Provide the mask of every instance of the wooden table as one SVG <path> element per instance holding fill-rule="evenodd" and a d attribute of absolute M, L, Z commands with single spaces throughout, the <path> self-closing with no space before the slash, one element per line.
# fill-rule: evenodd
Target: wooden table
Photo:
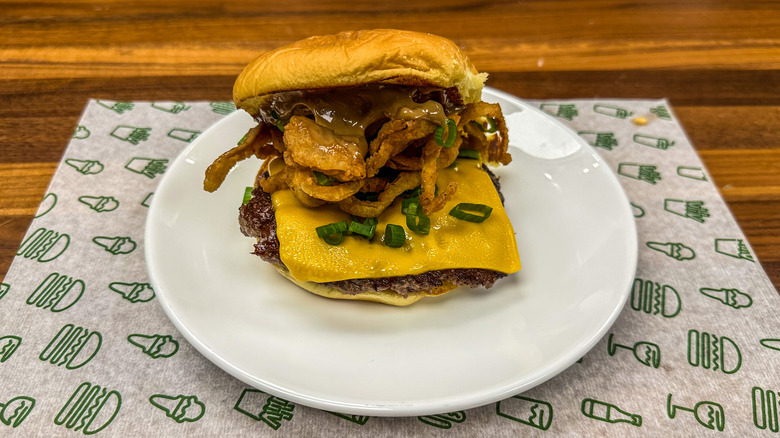
<path fill-rule="evenodd" d="M 335 0 L 266 2 L 172 1 L 147 0 L 130 2 L 116 0 L 59 2 L 42 0 L 37 2 L 0 2 L 0 259 L 0 277 L 4 277 L 89 98 L 120 100 L 229 100 L 233 81 L 244 65 L 262 51 L 314 34 L 334 33 L 340 30 L 385 27 L 425 31 L 449 37 L 462 47 L 481 71 L 490 72 L 489 85 L 527 99 L 580 98 L 668 98 L 776 288 L 780 285 L 780 5 L 773 1 L 713 0 L 638 2 L 612 0 L 495 2 L 419 0 L 404 6 L 397 2 L 352 2 Z"/>

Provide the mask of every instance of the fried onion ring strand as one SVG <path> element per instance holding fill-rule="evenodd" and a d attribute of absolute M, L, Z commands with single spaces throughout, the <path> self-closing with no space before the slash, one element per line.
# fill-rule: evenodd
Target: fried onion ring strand
<path fill-rule="evenodd" d="M 361 217 L 376 217 L 382 213 L 395 199 L 405 191 L 419 186 L 421 181 L 419 172 L 406 172 L 398 175 L 395 180 L 388 184 L 387 188 L 379 194 L 377 201 L 362 201 L 352 196 L 338 203 L 340 209 L 350 214 Z"/>
<path fill-rule="evenodd" d="M 261 156 L 257 154 L 265 152 L 269 143 L 271 136 L 266 125 L 262 124 L 250 129 L 246 136 L 240 144 L 219 156 L 205 171 L 205 176 L 203 185 L 205 190 L 209 192 L 214 192 L 222 185 L 229 172 L 238 162 L 246 159 L 254 155 L 260 158 L 265 158 L 269 155 Z"/>

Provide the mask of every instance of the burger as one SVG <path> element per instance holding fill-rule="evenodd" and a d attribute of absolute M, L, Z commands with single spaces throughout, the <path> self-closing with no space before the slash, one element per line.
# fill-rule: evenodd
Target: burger
<path fill-rule="evenodd" d="M 449 39 L 429 34 L 398 30 L 378 29 L 311 37 L 262 54 L 247 66 L 234 83 L 233 97 L 236 107 L 249 113 L 257 122 L 236 145 L 217 158 L 206 170 L 203 189 L 210 192 L 217 190 L 235 164 L 252 156 L 264 160 L 238 211 L 241 232 L 257 240 L 252 253 L 273 265 L 283 276 L 312 293 L 331 298 L 371 301 L 402 306 L 464 286 L 487 289 L 500 279 L 521 269 L 512 225 L 504 209 L 498 179 L 487 167 L 509 164 L 507 127 L 499 105 L 481 101 L 481 93 L 487 74 L 478 72 L 462 51 Z"/>

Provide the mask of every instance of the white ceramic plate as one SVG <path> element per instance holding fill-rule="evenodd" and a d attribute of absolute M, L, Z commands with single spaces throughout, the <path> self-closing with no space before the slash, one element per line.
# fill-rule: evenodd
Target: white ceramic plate
<path fill-rule="evenodd" d="M 523 270 L 502 280 L 490 290 L 461 289 L 402 308 L 369 303 L 325 299 L 297 288 L 251 252 L 253 240 L 240 234 L 236 215 L 246 186 L 251 185 L 260 161 L 253 159 L 239 163 L 218 192 L 209 195 L 201 189 L 205 168 L 230 145 L 234 145 L 254 123 L 244 112 L 233 113 L 206 131 L 177 158 L 157 188 L 148 216 L 145 243 L 148 271 L 161 306 L 184 337 L 210 361 L 245 383 L 282 398 L 316 408 L 359 415 L 398 416 L 425 415 L 467 409 L 507 398 L 548 380 L 578 360 L 604 335 L 624 306 L 635 271 L 637 255 L 636 230 L 630 206 L 613 173 L 592 149 L 572 131 L 528 104 L 497 90 L 485 89 L 484 100 L 501 103 L 510 131 L 513 163 L 499 170 L 506 208 L 515 228 Z"/>

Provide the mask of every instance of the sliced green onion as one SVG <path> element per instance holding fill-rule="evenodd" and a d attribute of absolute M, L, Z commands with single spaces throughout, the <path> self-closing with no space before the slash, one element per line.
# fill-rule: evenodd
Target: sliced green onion
<path fill-rule="evenodd" d="M 455 142 L 457 135 L 457 129 L 454 119 L 448 118 L 446 123 L 447 131 L 447 137 L 444 141 L 444 126 L 438 126 L 434 132 L 434 138 L 436 143 L 441 146 L 447 148 L 451 147 Z"/>
<path fill-rule="evenodd" d="M 387 246 L 395 248 L 401 247 L 405 243 L 406 237 L 405 232 L 402 226 L 397 225 L 393 224 L 387 224 L 384 237 L 384 242 Z"/>
<path fill-rule="evenodd" d="M 405 199 L 402 202 L 402 207 L 401 211 L 404 215 L 408 214 L 409 207 L 411 204 L 415 204 L 419 205 L 419 197 L 416 196 L 411 198 Z"/>
<path fill-rule="evenodd" d="M 252 192 L 254 188 L 252 187 L 246 187 L 245 190 L 243 197 L 242 204 L 245 205 L 249 203 L 252 197 Z"/>
<path fill-rule="evenodd" d="M 495 133 L 498 129 L 497 123 L 495 119 L 491 117 L 485 117 L 485 122 L 483 123 L 476 120 L 472 120 L 472 122 L 476 123 L 479 128 L 485 133 Z"/>
<path fill-rule="evenodd" d="M 430 228 L 430 219 L 423 211 L 419 203 L 410 203 L 407 208 L 406 215 L 406 222 L 409 229 L 419 234 L 428 235 Z"/>
<path fill-rule="evenodd" d="M 285 127 L 286 123 L 282 120 L 277 120 L 275 123 L 275 125 L 280 131 L 284 133 L 285 131 Z"/>
<path fill-rule="evenodd" d="M 486 205 L 482 204 L 464 203 L 460 203 L 453 208 L 448 214 L 462 220 L 477 223 L 481 223 L 489 217 L 493 209 Z M 473 212 L 479 214 L 468 213 Z"/>
<path fill-rule="evenodd" d="M 375 218 L 368 218 L 362 223 L 353 219 L 349 225 L 348 230 L 349 234 L 357 234 L 362 236 L 368 239 L 371 239 L 375 233 L 376 227 L 379 221 Z"/>
<path fill-rule="evenodd" d="M 330 186 L 334 184 L 337 180 L 335 178 L 318 171 L 313 171 L 314 174 L 317 181 L 317 184 L 321 186 Z"/>
<path fill-rule="evenodd" d="M 318 227 L 316 229 L 317 235 L 330 245 L 338 245 L 344 240 L 344 232 L 348 229 L 346 221 L 342 221 Z"/>
<path fill-rule="evenodd" d="M 463 158 L 479 160 L 480 159 L 480 155 L 479 151 L 471 149 L 460 149 L 459 151 L 458 158 Z"/>

